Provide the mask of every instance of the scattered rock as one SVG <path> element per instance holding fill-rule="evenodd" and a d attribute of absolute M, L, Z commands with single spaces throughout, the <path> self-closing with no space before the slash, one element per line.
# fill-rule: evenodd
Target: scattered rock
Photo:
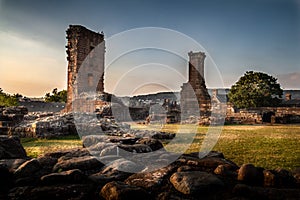
<path fill-rule="evenodd" d="M 28 112 L 27 108 L 23 107 L 24 106 L 8 107 L 4 107 L 0 106 L 0 135 L 11 135 L 13 127 L 17 125 L 24 119 L 24 114 L 25 116 Z M 1 151 L 0 153 L 0 158 L 1 156 Z"/>
<path fill-rule="evenodd" d="M 237 179 L 242 182 L 247 184 L 254 185 L 263 185 L 264 179 L 263 169 L 262 168 L 258 168 L 251 164 L 243 164 L 240 168 L 238 172 L 238 175 Z"/>
<path fill-rule="evenodd" d="M 56 173 L 52 173 L 41 177 L 41 180 L 42 184 L 46 184 L 49 185 L 53 184 L 70 183 L 80 183 L 84 181 L 87 177 L 78 169 L 73 169 L 75 170 L 62 171 L 64 172 Z"/>
<path fill-rule="evenodd" d="M 6 165 L 0 164 L 0 178 L 1 176 L 0 181 L 0 194 L 5 192 L 9 192 L 8 191 L 13 184 L 13 177 Z"/>
<path fill-rule="evenodd" d="M 300 168 L 296 168 L 292 173 L 295 179 L 296 179 L 296 183 L 297 183 L 300 189 Z"/>
<path fill-rule="evenodd" d="M 237 184 L 233 189 L 233 194 L 238 195 L 236 196 L 244 197 L 248 199 L 268 199 L 273 200 L 271 199 L 278 200 L 285 199 L 289 199 L 293 200 L 300 199 L 300 190 L 298 189 L 284 189 L 268 188 L 258 187 L 245 185 L 243 184 Z"/>
<path fill-rule="evenodd" d="M 68 160 L 74 158 L 82 157 L 86 156 L 90 156 L 90 152 L 87 149 L 83 148 L 76 148 L 78 149 L 74 149 L 70 151 L 68 151 L 58 159 L 58 162 L 65 160 Z"/>
<path fill-rule="evenodd" d="M 31 200 L 50 199 L 61 200 L 69 199 L 78 200 L 93 199 L 93 196 L 91 194 L 94 189 L 95 188 L 91 185 L 87 184 L 71 184 L 67 185 L 49 186 L 35 187 L 29 186 L 13 188 L 8 195 L 9 199 L 14 200 L 18 200 L 22 199 Z"/>
<path fill-rule="evenodd" d="M 20 141 L 18 137 L 6 136 L 1 135 L 0 138 L 0 159 L 4 159 L 19 158 L 27 158 L 26 153 L 22 145 L 21 145 Z"/>
<path fill-rule="evenodd" d="M 145 153 L 152 152 L 152 150 L 149 146 L 144 144 L 140 144 L 126 145 L 121 144 L 117 146 L 119 147 L 119 148 L 125 151 L 135 153 Z"/>
<path fill-rule="evenodd" d="M 131 145 L 135 144 L 138 139 L 139 138 L 133 137 L 120 137 L 122 138 L 118 137 L 113 137 L 109 139 L 110 141 L 110 142 L 114 143 L 118 143 L 126 145 Z"/>
<path fill-rule="evenodd" d="M 17 168 L 15 172 L 14 173 L 15 176 L 19 178 L 27 177 L 28 176 L 33 174 L 38 171 L 42 168 L 40 164 L 37 159 L 32 159 L 30 160 L 25 162 Z"/>
<path fill-rule="evenodd" d="M 231 161 L 224 158 L 223 154 L 215 151 L 209 152 L 197 152 L 182 155 L 168 152 L 163 147 L 162 142 L 173 138 L 176 134 L 146 130 L 131 130 L 129 125 L 117 123 L 110 119 L 99 119 L 92 115 L 85 114 L 77 116 L 53 114 L 33 117 L 29 117 L 32 121 L 22 123 L 13 130 L 26 133 L 23 136 L 29 136 L 29 132 L 33 130 L 32 123 L 37 123 L 38 127 L 31 135 L 35 137 L 50 137 L 73 132 L 73 120 L 79 120 L 79 130 L 90 135 L 82 135 L 84 148 L 79 148 L 48 153 L 36 159 L 28 160 L 18 138 L 0 137 L 0 199 L 116 199 L 192 199 L 260 199 L 299 199 L 300 174 L 297 170 L 292 173 L 284 169 L 272 170 L 267 170 L 248 164 L 239 167 Z M 39 133 L 44 131 L 47 126 L 48 133 Z"/>
<path fill-rule="evenodd" d="M 38 160 L 38 161 L 43 168 L 44 169 L 48 169 L 52 171 L 53 168 L 56 163 L 57 163 L 58 159 L 56 158 L 51 157 L 47 156 L 42 156 L 36 159 Z"/>
<path fill-rule="evenodd" d="M 99 155 L 101 156 L 99 157 L 110 156 L 118 156 L 120 155 L 119 151 L 120 152 L 117 145 L 115 144 L 110 144 L 102 150 Z M 124 153 L 124 151 L 121 152 Z"/>
<path fill-rule="evenodd" d="M 92 156 L 84 156 L 82 157 L 75 157 L 70 159 L 64 160 L 66 159 L 62 159 L 53 167 L 53 171 L 56 172 L 69 170 L 74 169 L 79 169 L 83 171 L 87 170 L 100 169 L 105 165 L 102 163 L 96 158 Z"/>
<path fill-rule="evenodd" d="M 173 164 L 172 164 L 170 165 L 169 165 L 160 169 L 151 172 L 137 173 L 136 173 L 132 175 L 125 180 L 125 183 L 129 185 L 132 185 L 145 188 L 151 190 L 152 190 L 156 189 L 162 186 L 163 182 L 167 176 L 177 169 L 177 165 Z"/>
<path fill-rule="evenodd" d="M 214 175 L 206 172 L 196 171 L 192 171 L 188 172 L 177 172 L 173 174 L 170 178 L 170 181 L 175 188 L 175 189 L 184 194 L 190 195 L 207 194 L 217 193 L 220 189 L 224 187 L 224 183 L 218 178 Z"/>
<path fill-rule="evenodd" d="M 264 186 L 267 187 L 273 187 L 282 188 L 295 187 L 296 185 L 296 180 L 290 172 L 286 170 L 282 169 L 277 169 L 279 170 L 265 170 L 263 171 L 264 177 Z"/>
<path fill-rule="evenodd" d="M 0 170 L 1 177 L 6 177 L 12 181 L 5 181 L 1 182 L 0 196 L 4 194 L 3 200 L 8 196 L 9 199 L 47 199 L 51 198 L 60 199 L 95 199 L 99 198 L 99 190 L 102 198 L 110 199 L 124 199 L 140 197 L 138 195 L 152 199 L 198 199 L 200 194 L 203 199 L 245 199 L 249 198 L 258 199 L 262 198 L 273 199 L 284 198 L 297 199 L 296 193 L 299 192 L 296 185 L 296 180 L 291 173 L 285 170 L 265 170 L 263 174 L 262 168 L 257 168 L 252 165 L 244 165 L 238 170 L 240 177 L 238 181 L 236 170 L 237 166 L 224 158 L 218 153 L 211 153 L 210 156 L 200 159 L 196 153 L 183 155 L 157 150 L 150 155 L 142 153 L 135 153 L 130 157 L 124 158 L 119 155 L 110 155 L 99 157 L 102 163 L 95 157 L 90 155 L 86 148 L 81 148 L 47 154 L 36 159 L 26 160 L 10 159 L 1 161 Z M 168 158 L 174 156 L 174 162 L 163 167 L 156 169 L 157 161 L 165 160 L 169 161 Z M 260 187 L 250 187 L 250 185 L 259 185 L 257 177 L 253 178 L 256 173 L 264 178 L 265 184 Z M 13 166 L 13 162 L 19 163 L 20 166 L 15 170 L 14 176 L 12 176 L 13 170 L 8 170 Z M 112 144 L 125 145 L 118 143 L 122 140 L 111 140 L 118 142 Z M 239 185 L 239 180 L 248 185 Z M 131 140 L 125 140 L 126 146 Z M 271 173 L 275 176 L 267 175 L 267 172 Z M 291 191 L 291 195 L 283 194 Z M 137 171 L 142 171 L 138 173 L 133 173 Z M 132 145 L 136 145 L 135 141 Z M 98 193 L 98 197 L 94 196 Z"/>
<path fill-rule="evenodd" d="M 196 166 L 182 165 L 184 166 L 180 166 L 177 170 L 177 172 L 194 171 L 200 171 L 201 169 L 201 168 Z"/>
<path fill-rule="evenodd" d="M 17 168 L 25 162 L 28 161 L 28 158 L 24 159 L 6 159 L 0 160 L 0 165 L 2 164 L 6 166 L 8 167 L 6 168 L 8 168 L 10 172 L 14 172 Z"/>
<path fill-rule="evenodd" d="M 103 144 L 111 142 L 109 140 L 110 138 L 108 136 L 104 135 L 85 135 L 87 136 L 83 136 L 82 139 L 83 143 L 86 148 L 89 148 L 95 145 L 100 143 Z"/>
<path fill-rule="evenodd" d="M 72 154 L 73 156 L 77 157 L 82 154 L 81 153 L 82 151 L 84 152 L 88 152 L 88 150 L 84 148 L 76 148 L 72 149 L 64 150 L 52 152 L 44 154 L 43 156 L 48 157 L 56 158 L 57 159 L 68 154 L 68 155 Z"/>
<path fill-rule="evenodd" d="M 106 166 L 99 172 L 90 176 L 89 175 L 90 181 L 91 180 L 99 184 L 105 184 L 112 181 L 123 181 L 130 176 L 133 172 L 137 171 L 141 171 L 144 167 L 144 166 L 137 164 L 123 158 L 113 161 Z"/>
<path fill-rule="evenodd" d="M 28 109 L 26 107 L 22 106 L 13 106 L 9 107 L 4 108 L 3 112 L 2 110 L 3 115 L 15 114 L 19 114 L 24 115 L 28 114 Z"/>
<path fill-rule="evenodd" d="M 112 162 L 104 168 L 103 173 L 105 173 L 107 171 L 120 171 L 124 172 L 133 173 L 141 171 L 146 167 L 140 164 L 137 164 L 131 161 L 127 160 L 123 158 L 120 159 L 116 160 Z"/>
<path fill-rule="evenodd" d="M 225 165 L 219 165 L 214 171 L 215 174 L 218 175 L 225 176 L 223 177 L 230 176 L 235 178 L 237 177 L 237 173 L 234 171 L 229 170 Z"/>
<path fill-rule="evenodd" d="M 188 165 L 201 167 L 206 168 L 212 168 L 214 169 L 220 165 L 222 165 L 226 167 L 227 169 L 234 170 L 238 169 L 238 166 L 234 163 L 226 159 L 218 157 L 207 157 L 203 158 L 193 157 L 189 155 L 182 155 L 179 160 L 181 162 Z"/>
<path fill-rule="evenodd" d="M 137 144 L 142 144 L 146 145 L 150 147 L 152 151 L 154 151 L 158 150 L 163 149 L 163 145 L 162 144 L 159 140 L 151 138 L 142 138 L 136 141 Z"/>
<path fill-rule="evenodd" d="M 120 200 L 139 199 L 143 199 L 148 200 L 146 199 L 151 199 L 149 194 L 143 189 L 139 187 L 130 185 L 127 185 L 121 182 L 109 182 L 111 183 L 107 183 L 101 190 L 100 195 L 107 200 Z"/>

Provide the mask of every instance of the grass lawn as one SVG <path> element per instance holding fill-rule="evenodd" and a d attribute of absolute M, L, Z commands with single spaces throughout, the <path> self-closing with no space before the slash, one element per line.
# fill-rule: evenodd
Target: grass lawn
<path fill-rule="evenodd" d="M 292 170 L 300 166 L 300 125 L 275 125 L 271 126 L 257 125 L 230 125 L 224 126 L 217 142 L 213 149 L 222 152 L 229 159 L 240 165 L 244 163 L 251 163 L 255 165 L 270 169 L 281 168 Z M 78 147 L 82 147 L 82 143 L 77 136 L 69 136 L 58 139 L 33 139 L 25 138 L 21 139 L 22 144 L 27 152 L 28 156 L 35 157 L 44 153 L 53 151 Z M 150 129 L 176 133 L 188 138 L 189 134 L 193 127 L 192 125 L 178 125 L 166 125 L 162 127 L 158 126 L 132 125 L 132 128 L 139 129 L 150 130 Z M 209 128 L 210 127 L 197 127 L 193 143 L 189 146 L 186 153 L 199 151 L 203 140 Z M 167 151 L 177 152 L 181 149 L 185 149 L 189 143 L 181 142 L 168 145 Z"/>
<path fill-rule="evenodd" d="M 82 147 L 82 143 L 78 136 L 77 135 L 71 136 L 66 136 L 56 139 L 47 139 L 27 138 L 21 138 L 21 142 L 23 146 L 26 151 L 28 156 L 33 157 L 37 157 L 45 153 L 57 151 L 61 150 L 74 148 L 78 147 Z"/>
<path fill-rule="evenodd" d="M 244 163 L 251 163 L 258 166 L 270 169 L 281 168 L 292 170 L 300 167 L 300 125 L 272 125 L 274 126 L 266 125 L 227 125 L 224 126 L 217 142 L 213 149 L 214 150 L 222 152 L 226 158 L 231 160 L 240 165 Z M 186 152 L 198 152 L 209 127 L 198 127 L 197 132 L 194 138 L 194 142 L 189 147 Z M 184 130 L 187 129 L 187 130 L 194 127 L 190 125 L 181 125 L 179 130 L 179 125 L 166 125 L 162 128 L 157 125 L 157 129 L 153 125 L 153 129 L 169 132 L 173 132 L 179 134 L 186 134 Z M 182 148 L 185 148 L 186 144 L 182 142 L 177 144 L 173 144 L 166 150 L 177 152 Z M 139 129 L 149 129 L 149 127 L 141 125 L 132 127 Z"/>

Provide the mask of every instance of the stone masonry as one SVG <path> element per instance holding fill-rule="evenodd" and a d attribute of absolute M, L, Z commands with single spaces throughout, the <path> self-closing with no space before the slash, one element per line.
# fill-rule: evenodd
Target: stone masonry
<path fill-rule="evenodd" d="M 71 111 L 72 107 L 72 102 L 80 95 L 85 92 L 104 92 L 104 85 L 103 81 L 104 77 L 104 56 L 105 52 L 104 35 L 103 33 L 97 33 L 87 29 L 80 25 L 70 25 L 67 31 L 67 40 L 68 40 L 66 48 L 68 64 L 68 73 L 67 100 L 66 111 Z M 83 72 L 81 70 L 80 77 L 78 73 L 81 67 L 84 67 Z"/>
<path fill-rule="evenodd" d="M 199 110 L 201 116 L 208 116 L 210 109 L 210 96 L 208 92 L 205 84 L 204 75 L 204 60 L 206 56 L 204 52 L 194 52 L 190 51 L 188 55 L 189 55 L 188 82 L 183 84 L 182 89 L 180 93 L 181 97 L 181 111 L 183 117 L 188 117 L 192 115 L 199 115 Z"/>

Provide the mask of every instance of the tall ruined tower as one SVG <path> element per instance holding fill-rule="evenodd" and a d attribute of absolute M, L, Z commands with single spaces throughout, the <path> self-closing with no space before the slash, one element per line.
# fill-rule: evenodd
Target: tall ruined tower
<path fill-rule="evenodd" d="M 204 52 L 188 52 L 189 57 L 188 78 L 188 82 L 183 84 L 182 89 L 180 93 L 181 97 L 181 111 L 183 117 L 188 117 L 192 115 L 198 115 L 205 116 L 209 115 L 210 107 L 210 97 L 207 90 L 205 83 L 204 76 L 204 61 L 206 56 Z"/>
<path fill-rule="evenodd" d="M 104 92 L 104 54 L 105 52 L 104 35 L 87 29 L 80 25 L 70 25 L 66 32 L 67 36 L 67 44 L 66 48 L 68 64 L 67 103 L 66 107 L 67 111 L 72 111 L 72 103 L 76 97 L 81 95 L 82 93 L 91 91 L 98 92 Z M 85 60 L 89 55 L 89 59 Z"/>
<path fill-rule="evenodd" d="M 193 85 L 195 90 L 196 86 L 196 85 L 200 84 L 201 81 L 204 81 L 204 61 L 206 56 L 204 52 L 197 52 L 195 53 L 191 51 L 191 52 L 188 53 L 189 59 L 189 69 L 188 67 L 189 73 L 189 77 L 188 82 Z"/>

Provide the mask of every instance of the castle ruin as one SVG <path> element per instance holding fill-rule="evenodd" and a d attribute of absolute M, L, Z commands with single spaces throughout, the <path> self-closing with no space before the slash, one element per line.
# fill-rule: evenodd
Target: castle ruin
<path fill-rule="evenodd" d="M 211 99 L 206 87 L 204 77 L 204 61 L 206 56 L 204 52 L 192 52 L 192 51 L 188 53 L 189 57 L 188 78 L 188 82 L 183 84 L 180 92 L 181 102 L 181 114 L 184 119 L 192 115 L 197 116 L 209 116 L 210 112 L 211 103 Z"/>
<path fill-rule="evenodd" d="M 80 25 L 70 25 L 66 32 L 68 41 L 66 48 L 68 64 L 68 75 L 67 98 L 66 111 L 68 112 L 72 110 L 75 104 L 77 111 L 86 111 L 94 112 L 96 105 L 102 102 L 94 99 L 87 100 L 90 94 L 96 94 L 96 99 L 99 94 L 104 93 L 104 69 L 105 49 L 104 34 L 91 31 Z M 207 91 L 204 79 L 204 65 L 205 53 L 201 52 L 189 52 L 188 82 L 183 84 L 182 89 L 180 93 L 181 97 L 181 112 L 183 117 L 188 117 L 192 115 L 199 116 L 199 110 L 201 116 L 209 116 L 210 112 L 210 97 Z"/>
<path fill-rule="evenodd" d="M 71 111 L 73 102 L 84 93 L 95 92 L 104 93 L 104 56 L 105 52 L 104 35 L 103 33 L 97 33 L 87 29 L 80 25 L 70 25 L 66 32 L 67 36 L 67 44 L 66 48 L 68 65 L 67 92 L 67 100 L 66 111 Z M 85 67 L 85 69 L 80 70 L 84 72 L 78 73 L 81 67 Z M 85 60 L 88 55 L 90 59 Z"/>

